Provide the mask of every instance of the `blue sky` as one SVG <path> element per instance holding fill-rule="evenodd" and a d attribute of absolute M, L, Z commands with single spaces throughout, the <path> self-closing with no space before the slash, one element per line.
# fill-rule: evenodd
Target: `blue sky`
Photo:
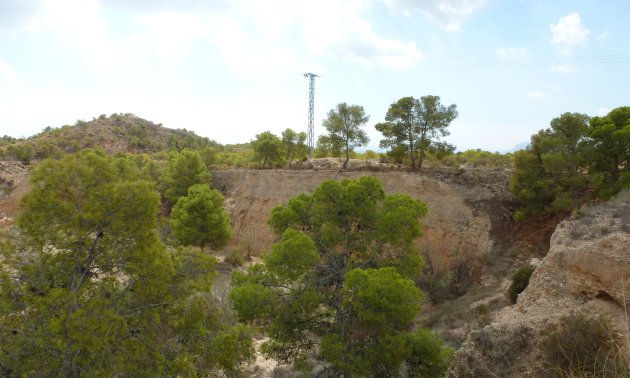
<path fill-rule="evenodd" d="M 48 126 L 56 127 L 114 112 L 132 113 L 168 127 L 189 129 L 222 143 L 247 142 L 266 129 L 278 134 L 287 127 L 306 132 L 308 83 L 304 72 L 317 72 L 315 107 L 315 135 L 323 134 L 322 118 L 340 102 L 362 105 L 371 120 L 365 127 L 371 139 L 370 147 L 376 148 L 381 137 L 372 125 L 382 121 L 390 104 L 404 96 L 440 95 L 443 105 L 457 104 L 460 117 L 451 125 L 448 140 L 460 149 L 509 150 L 564 112 L 581 112 L 595 117 L 619 106 L 629 106 L 630 70 L 630 2 L 622 0 L 327 0 L 309 1 L 283 0 L 0 0 L 0 135 L 29 136 Z"/>

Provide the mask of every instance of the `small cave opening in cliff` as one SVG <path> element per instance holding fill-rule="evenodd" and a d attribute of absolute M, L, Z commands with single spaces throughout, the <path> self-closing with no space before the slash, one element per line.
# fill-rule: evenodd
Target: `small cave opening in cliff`
<path fill-rule="evenodd" d="M 616 301 L 612 296 L 605 291 L 601 290 L 600 290 L 595 297 L 597 299 L 599 299 L 617 304 L 618 305 L 622 305 Z"/>

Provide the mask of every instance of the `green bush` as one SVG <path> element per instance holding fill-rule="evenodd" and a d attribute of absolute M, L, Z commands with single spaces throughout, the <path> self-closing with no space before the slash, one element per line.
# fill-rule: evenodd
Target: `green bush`
<path fill-rule="evenodd" d="M 224 258 L 224 262 L 234 267 L 239 267 L 245 264 L 245 260 L 240 251 L 232 251 Z"/>
<path fill-rule="evenodd" d="M 512 282 L 509 288 L 508 294 L 510 299 L 512 303 L 516 303 L 519 294 L 525 290 L 529 284 L 529 280 L 534 270 L 534 267 L 528 265 L 520 268 L 512 275 Z"/>
<path fill-rule="evenodd" d="M 448 368 L 453 356 L 453 350 L 444 346 L 443 342 L 438 338 L 428 329 L 418 329 L 408 335 L 406 340 L 409 356 L 407 359 L 407 366 L 409 370 L 406 376 L 413 377 L 436 378 L 444 376 L 444 373 Z"/>
<path fill-rule="evenodd" d="M 543 358 L 541 369 L 543 375 L 551 377 L 628 377 L 628 360 L 617 343 L 617 332 L 612 329 L 609 321 L 604 318 L 591 318 L 581 314 L 563 318 L 559 328 L 551 332 L 541 343 L 541 350 Z"/>

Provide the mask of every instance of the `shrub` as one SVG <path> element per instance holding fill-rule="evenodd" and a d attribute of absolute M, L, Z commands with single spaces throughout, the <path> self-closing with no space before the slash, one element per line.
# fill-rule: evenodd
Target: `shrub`
<path fill-rule="evenodd" d="M 473 251 L 467 249 L 453 248 L 448 249 L 444 248 L 440 248 L 432 249 L 425 245 L 422 251 L 423 258 L 425 263 L 422 273 L 417 280 L 419 287 L 426 292 L 433 303 L 439 303 L 445 300 L 456 298 L 466 293 L 468 289 L 480 275 L 483 268 L 481 259 L 476 256 Z"/>
<path fill-rule="evenodd" d="M 534 270 L 534 267 L 529 265 L 519 268 L 512 276 L 512 282 L 509 288 L 508 294 L 510 299 L 512 303 L 516 303 L 519 294 L 525 290 L 529 284 L 529 280 Z"/>
<path fill-rule="evenodd" d="M 612 329 L 609 321 L 603 317 L 591 318 L 581 314 L 563 318 L 559 328 L 549 334 L 541 343 L 541 350 L 543 358 L 541 369 L 543 374 L 550 377 L 624 377 L 628 375 L 627 366 L 627 359 L 623 354 L 617 342 L 617 333 Z"/>
<path fill-rule="evenodd" d="M 482 327 L 491 323 L 492 317 L 490 311 L 490 309 L 487 304 L 480 304 L 473 309 L 474 312 L 476 317 L 477 325 L 481 327 Z"/>
<path fill-rule="evenodd" d="M 224 262 L 232 266 L 233 267 L 238 267 L 242 266 L 245 262 L 245 261 L 242 255 L 239 251 L 232 251 L 224 258 Z"/>

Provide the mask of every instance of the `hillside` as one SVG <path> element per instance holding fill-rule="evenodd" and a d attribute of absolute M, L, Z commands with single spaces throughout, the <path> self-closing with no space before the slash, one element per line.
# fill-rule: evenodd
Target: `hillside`
<path fill-rule="evenodd" d="M 61 154 L 75 152 L 85 148 L 100 147 L 113 154 L 123 152 L 143 153 L 160 151 L 171 148 L 201 148 L 216 143 L 185 129 L 170 129 L 131 114 L 114 114 L 110 116 L 102 115 L 90 121 L 78 121 L 73 125 L 67 125 L 57 128 L 47 127 L 40 133 L 26 139 L 14 140 L 5 137 L 0 145 L 0 159 L 11 160 L 24 160 L 20 154 L 29 154 L 25 149 L 33 149 L 31 158 L 40 159 L 50 157 L 57 157 Z"/>
<path fill-rule="evenodd" d="M 502 156 L 478 166 L 469 158 L 477 155 L 487 158 L 482 151 L 473 151 L 453 159 L 453 167 L 440 161 L 429 162 L 420 173 L 377 159 L 352 159 L 347 171 L 340 168 L 341 160 L 333 158 L 305 159 L 294 164 L 291 169 L 236 169 L 232 167 L 257 167 L 248 145 L 224 147 L 186 130 L 173 130 L 129 114 L 114 114 L 56 129 L 48 128 L 38 135 L 22 140 L 2 139 L 0 145 L 0 185 L 0 243 L 17 235 L 12 225 L 20 210 L 20 198 L 29 188 L 28 173 L 38 165 L 13 161 L 30 148 L 34 159 L 59 156 L 89 147 L 99 147 L 111 154 L 132 153 L 117 160 L 141 158 L 153 162 L 155 170 L 150 177 L 156 184 L 162 180 L 162 170 L 176 153 L 138 157 L 133 154 L 188 148 L 198 149 L 210 168 L 211 186 L 222 193 L 234 234 L 227 246 L 213 252 L 221 261 L 216 283 L 224 304 L 230 289 L 229 273 L 236 266 L 225 258 L 237 256 L 243 260 L 260 261 L 277 240 L 267 223 L 273 208 L 302 193 L 312 192 L 325 180 L 357 179 L 362 176 L 376 176 L 388 194 L 403 193 L 427 203 L 429 213 L 423 220 L 423 236 L 415 245 L 426 263 L 416 283 L 427 296 L 421 315 L 415 319 L 416 325 L 429 327 L 450 346 L 459 349 L 451 369 L 452 376 L 530 376 L 536 373 L 534 363 L 542 358 L 539 346 L 545 334 L 562 325 L 566 316 L 586 310 L 612 318 L 616 330 L 621 330 L 628 272 L 627 256 L 629 207 L 627 194 L 608 206 L 573 212 L 581 218 L 561 222 L 550 241 L 551 234 L 564 216 L 560 215 L 514 221 L 513 214 L 521 204 L 507 187 L 514 169 L 509 165 L 491 164 Z M 528 288 L 513 307 L 506 295 L 512 273 L 521 266 L 530 263 L 539 265 Z M 166 220 L 170 208 L 163 205 L 161 231 L 164 240 L 169 241 L 170 232 Z M 506 354 L 514 355 L 519 361 L 506 363 Z M 142 160 L 133 163 L 144 168 Z"/>

